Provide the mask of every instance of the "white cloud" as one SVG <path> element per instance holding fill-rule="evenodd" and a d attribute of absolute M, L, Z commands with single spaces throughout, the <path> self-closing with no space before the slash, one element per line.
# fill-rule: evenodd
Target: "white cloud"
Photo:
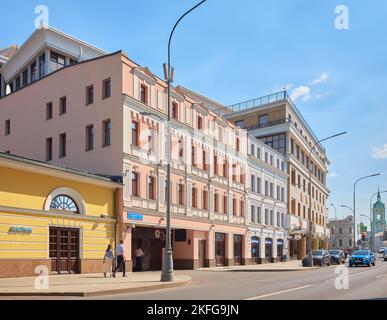
<path fill-rule="evenodd" d="M 387 159 L 387 144 L 386 144 L 380 148 L 376 147 L 372 147 L 372 157 L 376 159 Z"/>
<path fill-rule="evenodd" d="M 307 86 L 299 86 L 292 91 L 291 95 L 291 99 L 294 101 L 295 101 L 300 98 L 304 98 L 303 99 L 304 102 L 308 101 L 311 97 L 311 89 Z"/>
<path fill-rule="evenodd" d="M 338 174 L 335 172 L 331 172 L 327 175 L 329 176 L 327 177 L 334 178 L 338 177 Z"/>
<path fill-rule="evenodd" d="M 323 72 L 320 76 L 320 77 L 316 79 L 311 82 L 311 85 L 315 85 L 320 84 L 327 81 L 329 79 L 330 73 L 328 72 Z"/>

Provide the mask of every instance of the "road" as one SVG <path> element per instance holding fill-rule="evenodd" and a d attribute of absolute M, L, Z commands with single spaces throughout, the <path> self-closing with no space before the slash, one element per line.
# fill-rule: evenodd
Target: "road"
<path fill-rule="evenodd" d="M 105 296 L 88 298 L 94 300 L 219 300 L 348 300 L 387 299 L 387 262 L 378 259 L 376 267 L 368 268 L 369 267 L 348 268 L 349 275 L 348 280 L 349 288 L 340 290 L 335 287 L 336 278 L 340 275 L 335 273 L 337 266 L 324 267 L 316 270 L 289 272 L 226 272 L 182 271 L 177 271 L 176 273 L 188 275 L 193 278 L 192 284 L 186 287 L 138 293 Z"/>

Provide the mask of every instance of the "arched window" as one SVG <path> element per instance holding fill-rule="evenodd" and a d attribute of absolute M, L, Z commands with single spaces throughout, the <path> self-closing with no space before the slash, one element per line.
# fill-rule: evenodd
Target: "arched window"
<path fill-rule="evenodd" d="M 71 188 L 61 187 L 51 192 L 48 196 L 44 206 L 44 211 L 59 211 L 77 214 L 84 215 L 86 214 L 86 206 L 80 194 Z"/>
<path fill-rule="evenodd" d="M 51 202 L 50 206 L 50 210 L 62 211 L 66 211 L 75 213 L 79 213 L 79 210 L 77 205 L 75 201 L 70 197 L 66 195 L 57 195 Z"/>

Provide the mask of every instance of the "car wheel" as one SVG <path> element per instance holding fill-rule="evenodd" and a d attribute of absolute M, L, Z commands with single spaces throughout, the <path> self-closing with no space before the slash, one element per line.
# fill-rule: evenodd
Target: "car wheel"
<path fill-rule="evenodd" d="M 371 262 L 369 262 L 368 265 L 368 267 L 371 267 Z"/>
<path fill-rule="evenodd" d="M 376 266 L 376 262 L 374 261 L 372 265 L 375 267 Z"/>

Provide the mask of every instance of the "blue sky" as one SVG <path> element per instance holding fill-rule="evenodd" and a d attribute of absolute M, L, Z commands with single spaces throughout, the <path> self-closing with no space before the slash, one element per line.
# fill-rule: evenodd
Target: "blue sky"
<path fill-rule="evenodd" d="M 176 69 L 176 83 L 189 87 L 225 104 L 231 104 L 270 93 L 288 84 L 290 93 L 299 95 L 295 102 L 319 138 L 343 131 L 348 131 L 349 135 L 325 143 L 332 164 L 330 169 L 329 186 L 332 192 L 330 201 L 337 205 L 339 218 L 350 212 L 338 207 L 342 204 L 352 205 L 352 186 L 357 177 L 381 171 L 385 175 L 359 184 L 357 208 L 358 215 L 369 213 L 369 198 L 379 187 L 387 191 L 387 122 L 386 109 L 387 65 L 386 20 L 387 2 L 383 0 L 366 1 L 346 0 L 273 0 L 267 1 L 245 0 L 241 1 L 221 0 L 209 0 L 206 4 L 187 18 L 179 28 L 174 39 L 173 62 Z M 33 32 L 36 6 L 40 4 L 48 6 L 50 14 L 49 24 L 108 51 L 124 50 L 134 60 L 162 77 L 162 64 L 166 58 L 166 43 L 170 29 L 179 15 L 197 2 L 190 0 L 113 1 L 105 2 L 67 0 L 65 5 L 59 1 L 33 1 L 25 0 L 9 2 L 0 22 L 0 47 L 21 43 Z M 350 30 L 336 30 L 335 25 L 335 7 L 342 4 L 349 8 Z"/>

